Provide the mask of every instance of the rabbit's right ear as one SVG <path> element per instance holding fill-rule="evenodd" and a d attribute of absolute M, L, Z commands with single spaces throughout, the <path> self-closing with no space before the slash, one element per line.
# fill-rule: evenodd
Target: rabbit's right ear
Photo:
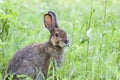
<path fill-rule="evenodd" d="M 50 31 L 52 31 L 54 28 L 54 26 L 52 26 L 52 16 L 49 14 L 45 14 L 44 17 L 44 24 L 46 28 Z"/>

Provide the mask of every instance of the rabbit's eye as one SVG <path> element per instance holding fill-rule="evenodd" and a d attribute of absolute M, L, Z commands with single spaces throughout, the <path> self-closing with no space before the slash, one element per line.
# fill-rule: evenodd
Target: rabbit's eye
<path fill-rule="evenodd" d="M 57 32 L 55 35 L 57 37 L 59 37 Z"/>

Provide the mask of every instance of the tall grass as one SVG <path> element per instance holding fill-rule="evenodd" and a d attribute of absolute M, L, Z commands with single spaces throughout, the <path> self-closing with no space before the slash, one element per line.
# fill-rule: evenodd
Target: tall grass
<path fill-rule="evenodd" d="M 49 36 L 49 32 L 44 28 L 43 19 L 43 15 L 50 10 L 54 11 L 56 14 L 58 23 L 62 29 L 64 29 L 68 34 L 68 35 L 70 42 L 70 46 L 66 47 L 64 59 L 62 66 L 56 73 L 53 70 L 53 75 L 56 75 L 58 80 L 112 80 L 119 80 L 120 78 L 120 37 L 119 39 L 120 33 L 120 25 L 119 27 L 120 21 L 119 19 L 120 15 L 120 7 L 119 9 L 120 1 L 118 0 L 65 0 L 61 0 L 57 1 L 51 0 L 18 0 L 17 1 L 13 0 L 10 0 L 4 3 L 9 4 L 9 8 L 7 8 L 13 11 L 14 12 L 8 13 L 3 14 L 6 15 L 4 16 L 9 15 L 13 16 L 11 17 L 6 18 L 11 20 L 6 22 L 10 24 L 6 24 L 4 25 L 8 25 L 9 27 L 7 32 L 9 33 L 7 38 L 4 38 L 5 36 L 2 36 L 0 40 L 0 77 L 2 80 L 2 75 L 6 74 L 6 71 L 8 64 L 9 61 L 18 49 L 27 45 L 35 43 L 43 42 L 47 41 Z M 8 5 L 4 6 L 0 5 L 0 11 L 4 9 Z M 0 20 L 4 18 L 5 18 L 1 12 L 0 12 Z M 1 20 L 0 25 L 5 23 Z M 2 37 L 5 40 L 3 41 Z M 2 14 L 3 17 L 1 17 Z"/>

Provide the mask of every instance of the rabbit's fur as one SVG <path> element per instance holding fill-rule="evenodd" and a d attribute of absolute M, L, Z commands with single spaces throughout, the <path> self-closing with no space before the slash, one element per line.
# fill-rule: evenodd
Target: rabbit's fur
<path fill-rule="evenodd" d="M 57 23 L 56 17 L 55 13 L 54 13 L 50 11 L 48 13 L 44 15 L 44 21 L 45 27 L 49 30 L 50 34 L 49 41 L 45 43 L 39 44 L 35 44 L 27 46 L 23 48 L 18 51 L 17 52 L 11 60 L 10 60 L 7 72 L 9 73 L 7 74 L 13 74 L 15 78 L 14 80 L 20 80 L 17 77 L 17 75 L 23 74 L 28 76 L 32 78 L 34 80 L 42 80 L 42 78 L 40 74 L 39 76 L 39 72 L 43 73 L 44 76 L 47 77 L 48 68 L 51 60 L 52 60 L 54 64 L 54 61 L 56 61 L 57 67 L 61 67 L 60 66 L 63 60 L 63 55 L 64 47 L 68 45 L 68 41 L 66 33 L 64 30 L 60 29 Z"/>

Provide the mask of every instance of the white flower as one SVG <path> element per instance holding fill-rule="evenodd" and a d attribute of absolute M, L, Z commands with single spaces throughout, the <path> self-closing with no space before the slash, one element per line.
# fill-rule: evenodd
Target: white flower
<path fill-rule="evenodd" d="M 89 28 L 86 33 L 86 34 L 91 41 L 92 38 L 92 33 L 91 35 L 92 29 L 93 28 Z"/>

